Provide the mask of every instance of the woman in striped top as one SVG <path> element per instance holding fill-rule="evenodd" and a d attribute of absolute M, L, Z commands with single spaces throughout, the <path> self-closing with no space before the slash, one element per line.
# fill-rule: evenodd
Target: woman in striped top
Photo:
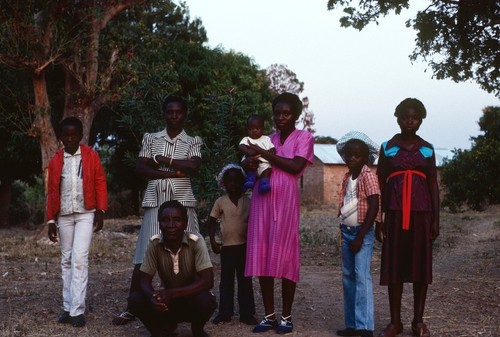
<path fill-rule="evenodd" d="M 131 282 L 130 293 L 138 290 L 139 272 L 150 238 L 160 233 L 157 215 L 159 206 L 166 201 L 177 200 L 188 209 L 188 224 L 187 231 L 198 233 L 199 231 L 197 216 L 195 210 L 197 203 L 192 190 L 189 176 L 197 171 L 201 164 L 201 147 L 203 143 L 201 137 L 191 137 L 184 131 L 184 124 L 187 117 L 187 104 L 184 99 L 174 96 L 169 96 L 164 102 L 162 108 L 167 127 L 160 132 L 144 134 L 142 145 L 136 167 L 136 173 L 149 180 L 144 195 L 142 205 L 144 213 L 133 262 L 135 266 Z M 118 325 L 126 324 L 134 319 L 133 315 L 126 311 L 113 319 L 113 324 Z"/>

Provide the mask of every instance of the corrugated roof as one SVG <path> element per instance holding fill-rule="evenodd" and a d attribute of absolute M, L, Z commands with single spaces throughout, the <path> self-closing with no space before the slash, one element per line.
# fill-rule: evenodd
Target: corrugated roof
<path fill-rule="evenodd" d="M 334 164 L 341 165 L 345 164 L 336 149 L 336 144 L 314 144 L 314 154 L 322 163 L 327 164 Z M 450 150 L 442 148 L 435 148 L 436 164 L 439 168 L 443 165 L 443 161 L 445 158 L 449 159 L 453 159 L 453 152 Z M 377 159 L 374 164 L 377 165 Z"/>
<path fill-rule="evenodd" d="M 322 163 L 327 164 L 344 164 L 344 162 L 338 153 L 336 149 L 336 145 L 334 144 L 314 144 L 314 154 Z"/>

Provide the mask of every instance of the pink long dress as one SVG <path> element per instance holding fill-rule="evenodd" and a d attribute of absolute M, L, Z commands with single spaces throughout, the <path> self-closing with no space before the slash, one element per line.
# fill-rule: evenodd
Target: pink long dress
<path fill-rule="evenodd" d="M 271 177 L 271 191 L 265 194 L 258 194 L 258 182 L 254 187 L 250 207 L 247 242 L 247 257 L 245 271 L 245 276 L 265 276 L 277 278 L 285 278 L 295 282 L 299 281 L 300 261 L 300 246 L 299 237 L 300 205 L 298 181 L 304 170 L 297 174 L 293 175 L 273 166 Z M 270 136 L 275 147 L 277 155 L 286 158 L 293 158 L 297 156 L 307 159 L 309 166 L 313 161 L 313 149 L 314 141 L 310 132 L 301 130 L 294 130 L 281 145 L 279 133 L 275 133 Z"/>

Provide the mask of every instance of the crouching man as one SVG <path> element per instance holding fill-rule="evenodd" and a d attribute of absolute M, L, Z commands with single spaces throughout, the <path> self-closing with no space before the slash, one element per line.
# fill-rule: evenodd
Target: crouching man
<path fill-rule="evenodd" d="M 199 234 L 185 232 L 188 223 L 187 210 L 182 204 L 175 200 L 164 202 L 159 208 L 158 217 L 161 234 L 152 237 L 146 253 L 144 261 L 141 266 L 140 291 L 132 293 L 128 299 L 130 312 L 139 318 L 145 326 L 154 337 L 175 335 L 175 331 L 179 322 L 191 322 L 192 336 L 197 337 L 208 336 L 204 330 L 204 325 L 212 315 L 217 305 L 215 297 L 210 290 L 213 285 L 213 268 L 205 242 Z M 157 271 L 164 288 L 155 290 L 152 283 L 153 278 Z"/>

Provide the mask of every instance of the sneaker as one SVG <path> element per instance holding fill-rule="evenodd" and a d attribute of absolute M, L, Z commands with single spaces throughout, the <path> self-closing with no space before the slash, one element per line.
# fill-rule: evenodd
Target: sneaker
<path fill-rule="evenodd" d="M 246 180 L 243 186 L 244 190 L 251 189 L 253 188 L 256 181 L 256 173 L 251 171 L 249 172 L 247 172 L 246 179 Z"/>
<path fill-rule="evenodd" d="M 64 311 L 62 315 L 58 317 L 58 323 L 64 324 L 66 323 L 70 323 L 71 321 L 71 317 L 69 312 L 68 311 Z"/>
<path fill-rule="evenodd" d="M 253 328 L 252 332 L 256 333 L 265 332 L 274 329 L 276 329 L 278 325 L 276 319 L 272 320 L 271 321 L 268 317 L 275 315 L 273 314 L 275 313 L 268 315 L 258 324 Z"/>
<path fill-rule="evenodd" d="M 255 183 L 255 181 L 247 180 L 244 184 L 243 186 L 244 190 L 252 189 Z"/>
<path fill-rule="evenodd" d="M 244 324 L 249 325 L 256 325 L 258 322 L 254 316 L 252 315 L 247 315 L 243 316 L 240 316 L 240 317 L 239 321 Z"/>
<path fill-rule="evenodd" d="M 282 334 L 287 334 L 292 332 L 293 328 L 293 324 L 290 319 L 292 317 L 290 316 L 286 317 L 281 316 L 281 319 L 279 324 L 277 328 L 277 333 Z"/>
<path fill-rule="evenodd" d="M 85 320 L 85 316 L 82 314 L 74 317 L 71 317 L 71 320 L 73 327 L 84 327 L 86 323 Z"/>
<path fill-rule="evenodd" d="M 129 312 L 127 311 L 125 311 L 118 315 L 119 316 L 114 317 L 112 321 L 113 325 L 118 326 L 127 324 L 135 320 L 135 316 Z"/>
<path fill-rule="evenodd" d="M 213 324 L 217 324 L 221 323 L 230 322 L 232 317 L 219 314 L 219 315 L 216 316 L 212 321 Z"/>

